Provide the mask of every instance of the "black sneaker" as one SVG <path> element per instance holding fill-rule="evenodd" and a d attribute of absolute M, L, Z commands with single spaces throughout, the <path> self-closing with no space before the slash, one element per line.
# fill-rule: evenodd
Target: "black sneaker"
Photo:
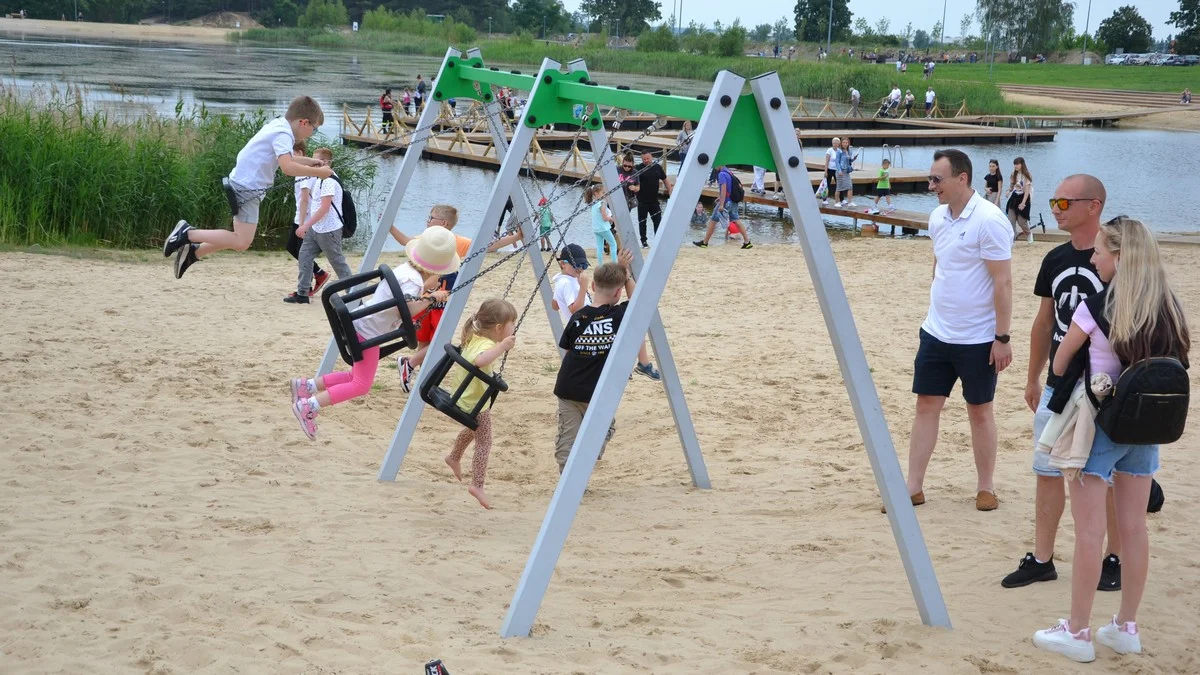
<path fill-rule="evenodd" d="M 166 239 L 163 247 L 164 257 L 169 257 L 180 248 L 189 242 L 187 235 L 188 231 L 193 228 L 184 220 L 180 220 Z"/>
<path fill-rule="evenodd" d="M 1098 591 L 1121 591 L 1121 573 L 1119 556 L 1110 553 L 1102 562 L 1102 572 L 1098 587 Z"/>
<path fill-rule="evenodd" d="M 199 245 L 192 243 L 187 246 L 178 250 L 174 263 L 174 271 L 176 279 L 180 279 L 188 268 L 198 260 L 195 252 Z"/>
<path fill-rule="evenodd" d="M 301 304 L 310 304 L 310 299 L 308 295 L 302 295 L 294 292 L 283 299 L 284 303 Z"/>
<path fill-rule="evenodd" d="M 693 242 L 695 246 L 702 248 L 706 248 L 710 245 L 702 240 L 700 241 L 695 241 Z"/>
<path fill-rule="evenodd" d="M 1023 587 L 1038 582 L 1056 580 L 1058 576 L 1052 559 L 1044 563 L 1039 563 L 1030 551 L 1025 556 L 1021 561 L 1017 570 L 1007 576 L 1002 580 L 1001 585 L 1006 588 L 1014 588 Z"/>
<path fill-rule="evenodd" d="M 753 244 L 749 242 L 745 242 L 741 247 L 741 249 L 751 249 L 753 248 Z"/>

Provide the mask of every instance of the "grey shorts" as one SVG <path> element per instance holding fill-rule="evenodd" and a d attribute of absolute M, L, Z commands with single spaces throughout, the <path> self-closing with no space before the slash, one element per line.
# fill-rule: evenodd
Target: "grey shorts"
<path fill-rule="evenodd" d="M 230 184 L 236 193 L 238 202 L 238 211 L 234 219 L 247 224 L 258 224 L 260 205 L 263 195 L 263 190 L 253 190 L 231 180 Z"/>

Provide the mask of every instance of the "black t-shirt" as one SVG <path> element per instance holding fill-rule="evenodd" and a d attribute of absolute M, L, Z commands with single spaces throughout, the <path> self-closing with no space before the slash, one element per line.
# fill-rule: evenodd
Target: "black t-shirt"
<path fill-rule="evenodd" d="M 639 179 L 640 190 L 637 194 L 637 201 L 640 203 L 651 204 L 659 203 L 660 182 L 667 180 L 667 176 L 661 164 L 656 163 L 648 167 L 644 164 Z"/>
<path fill-rule="evenodd" d="M 585 306 L 574 314 L 564 329 L 558 346 L 565 351 L 553 394 L 562 399 L 586 403 L 590 401 L 628 306 L 626 302 L 615 305 L 607 305 L 599 307 Z"/>
<path fill-rule="evenodd" d="M 988 173 L 985 177 L 985 183 L 988 191 L 993 192 L 999 192 L 1002 181 L 1002 177 L 997 174 Z"/>
<path fill-rule="evenodd" d="M 1090 260 L 1094 249 L 1077 250 L 1068 242 L 1053 249 L 1044 257 L 1035 285 L 1034 294 L 1039 297 L 1052 299 L 1055 307 L 1055 326 L 1050 347 L 1049 360 L 1053 363 L 1056 352 L 1068 329 L 1076 307 L 1089 297 L 1098 294 L 1105 288 Z M 1055 388 L 1059 380 L 1049 368 L 1046 385 Z"/>

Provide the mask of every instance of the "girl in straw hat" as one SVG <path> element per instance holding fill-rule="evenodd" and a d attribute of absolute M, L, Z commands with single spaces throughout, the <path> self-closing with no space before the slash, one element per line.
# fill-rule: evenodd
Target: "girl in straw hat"
<path fill-rule="evenodd" d="M 450 294 L 447 290 L 430 291 L 438 285 L 440 277 L 457 271 L 462 261 L 456 250 L 455 236 L 448 229 L 433 225 L 406 245 L 408 261 L 395 269 L 394 274 L 406 298 L 410 316 L 418 314 L 434 302 L 445 302 Z M 376 374 L 380 350 L 377 346 L 363 350 L 363 358 L 352 366 L 351 370 L 310 378 L 295 378 L 291 380 L 292 408 L 301 428 L 309 439 L 316 439 L 316 418 L 321 408 L 333 405 L 365 395 L 369 392 Z M 393 307 L 388 310 L 368 315 L 353 322 L 360 340 L 367 340 L 394 330 L 402 322 L 399 310 Z M 368 306 L 392 300 L 391 288 L 381 283 L 368 301 Z"/>

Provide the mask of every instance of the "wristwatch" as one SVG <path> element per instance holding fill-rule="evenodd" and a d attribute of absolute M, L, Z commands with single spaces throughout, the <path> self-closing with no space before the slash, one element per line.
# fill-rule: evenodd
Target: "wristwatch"
<path fill-rule="evenodd" d="M 997 334 L 995 337 L 995 341 L 1004 344 L 1008 344 L 1010 341 L 1010 335 L 1008 334 L 1001 335 Z"/>

